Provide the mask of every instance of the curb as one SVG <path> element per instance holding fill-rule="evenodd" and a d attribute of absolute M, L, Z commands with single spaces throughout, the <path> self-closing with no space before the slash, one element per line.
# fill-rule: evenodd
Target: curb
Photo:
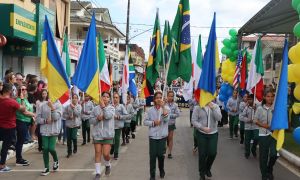
<path fill-rule="evenodd" d="M 284 149 L 281 149 L 279 152 L 280 155 L 289 162 L 293 165 L 299 168 L 300 168 L 300 157 L 296 156 L 295 154 L 291 153 L 288 151 Z"/>

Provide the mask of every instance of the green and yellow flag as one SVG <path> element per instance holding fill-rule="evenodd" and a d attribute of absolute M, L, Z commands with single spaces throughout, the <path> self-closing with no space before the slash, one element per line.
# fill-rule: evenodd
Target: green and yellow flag
<path fill-rule="evenodd" d="M 190 79 L 192 75 L 192 67 L 191 46 L 190 23 L 190 13 L 189 0 L 180 0 L 178 7 L 177 13 L 171 30 L 172 37 L 172 41 L 175 41 L 172 52 L 168 75 L 167 80 L 168 84 L 171 84 L 173 80 L 177 79 L 179 77 L 183 79 L 184 81 L 189 82 Z"/>
<path fill-rule="evenodd" d="M 147 67 L 146 74 L 146 79 L 150 82 L 151 86 L 153 86 L 159 76 L 159 72 L 160 64 L 161 63 L 163 59 L 162 54 L 163 53 L 161 43 L 161 37 L 160 24 L 158 16 L 158 12 L 157 11 L 154 27 L 153 34 L 151 39 L 150 50 Z"/>
<path fill-rule="evenodd" d="M 169 21 L 166 20 L 165 23 L 163 37 L 163 51 L 164 55 L 165 65 L 167 64 L 169 59 L 171 47 L 171 32 L 170 28 Z"/>

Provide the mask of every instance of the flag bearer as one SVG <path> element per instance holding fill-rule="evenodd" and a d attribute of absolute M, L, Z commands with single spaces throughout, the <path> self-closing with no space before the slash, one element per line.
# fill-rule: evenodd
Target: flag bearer
<path fill-rule="evenodd" d="M 77 152 L 77 131 L 81 124 L 81 114 L 82 108 L 80 104 L 78 103 L 79 99 L 79 97 L 77 94 L 73 94 L 72 97 L 72 103 L 66 107 L 64 112 L 63 115 L 66 120 L 66 124 L 67 140 L 67 158 L 68 158 L 72 155 L 72 151 L 75 155 Z M 72 149 L 72 143 L 73 145 L 73 152 Z"/>
<path fill-rule="evenodd" d="M 162 92 L 159 91 L 154 94 L 154 106 L 150 108 L 147 112 L 144 120 L 144 124 L 145 126 L 149 126 L 149 143 L 150 165 L 150 180 L 155 180 L 156 164 L 156 157 L 158 160 L 158 164 L 161 178 L 164 178 L 165 174 L 164 167 L 164 155 L 166 152 L 166 141 L 168 134 L 168 129 L 169 111 L 168 107 L 165 104 L 162 98 Z"/>
<path fill-rule="evenodd" d="M 82 131 L 83 141 L 82 145 L 85 145 L 87 141 L 89 144 L 90 140 L 90 123 L 89 121 L 91 113 L 94 107 L 94 105 L 92 101 L 90 100 L 90 96 L 86 94 L 84 96 L 84 101 L 82 103 L 82 113 L 81 117 L 82 121 Z"/>
<path fill-rule="evenodd" d="M 45 169 L 44 170 L 41 174 L 42 176 L 46 176 L 50 173 L 49 160 L 49 153 L 52 155 L 54 163 L 53 164 L 53 171 L 57 171 L 59 169 L 59 165 L 57 153 L 55 149 L 56 143 L 57 138 L 60 132 L 61 127 L 62 107 L 61 103 L 58 100 L 54 103 L 48 100 L 46 101 L 40 102 L 37 107 L 37 122 L 40 126 L 40 132 L 42 136 L 43 150 L 43 157 Z M 47 90 L 42 90 L 42 95 L 44 99 L 48 99 L 48 95 Z"/>
<path fill-rule="evenodd" d="M 258 141 L 258 137 L 259 131 L 257 126 L 254 122 L 255 105 L 254 104 L 254 95 L 252 94 L 246 95 L 248 96 L 244 95 L 247 97 L 247 102 L 246 106 L 243 111 L 239 116 L 240 121 L 245 123 L 245 158 L 248 159 L 250 155 L 250 148 L 252 153 L 252 154 L 255 158 L 256 156 L 256 148 Z M 252 148 L 251 146 L 251 140 L 253 140 Z"/>
<path fill-rule="evenodd" d="M 127 119 L 125 121 L 124 126 L 122 130 L 122 146 L 123 146 L 129 143 L 130 126 L 131 124 L 132 119 L 134 116 L 134 109 L 131 102 L 131 98 L 129 94 L 127 96 L 127 104 L 125 105 L 127 112 L 129 115 Z"/>
<path fill-rule="evenodd" d="M 130 127 L 132 138 L 135 139 L 135 135 L 136 127 L 138 122 L 137 121 L 137 113 L 140 107 L 139 99 L 138 97 L 134 97 L 131 93 L 132 100 L 131 98 L 133 109 L 134 107 L 134 115 L 131 121 Z"/>
<path fill-rule="evenodd" d="M 244 110 L 247 105 L 248 98 L 248 94 L 245 94 L 242 99 L 242 100 L 239 105 L 239 116 L 242 112 L 243 113 Z M 240 123 L 240 144 L 244 144 L 245 132 L 245 122 L 240 120 L 240 119 L 239 117 Z"/>
<path fill-rule="evenodd" d="M 171 159 L 172 159 L 172 155 L 173 143 L 174 130 L 176 129 L 176 118 L 178 118 L 180 114 L 180 111 L 177 104 L 174 101 L 174 97 L 175 93 L 172 91 L 168 91 L 167 94 L 167 105 L 170 110 L 169 115 L 169 119 L 170 117 L 168 124 L 168 136 L 167 140 L 168 152 L 168 158 Z"/>
<path fill-rule="evenodd" d="M 218 121 L 220 121 L 222 117 L 220 109 L 218 105 L 212 102 L 208 103 L 203 109 L 199 106 L 195 106 L 193 111 L 192 120 L 193 126 L 197 129 L 196 134 L 198 143 L 199 161 L 199 166 L 200 180 L 205 180 L 205 175 L 208 177 L 212 177 L 211 170 L 211 168 L 216 157 L 217 151 L 218 135 L 218 131 L 217 127 L 218 125 Z"/>
<path fill-rule="evenodd" d="M 146 104 L 146 102 L 145 98 L 142 98 L 141 95 L 141 91 L 139 91 L 139 96 L 138 94 L 139 98 L 139 108 L 137 112 L 137 121 L 136 119 L 137 125 L 140 125 L 141 127 L 142 123 L 143 116 L 144 110 L 144 108 Z"/>
<path fill-rule="evenodd" d="M 92 133 L 95 152 L 95 164 L 96 174 L 95 178 L 96 180 L 100 179 L 101 167 L 101 156 L 103 155 L 105 166 L 105 175 L 109 176 L 111 172 L 110 153 L 111 146 L 113 143 L 113 139 L 115 134 L 114 129 L 114 122 L 115 108 L 111 105 L 110 104 L 110 93 L 108 92 L 103 92 L 102 95 L 99 105 L 95 107 L 94 108 L 92 112 L 90 122 L 93 126 Z"/>
<path fill-rule="evenodd" d="M 233 133 L 237 139 L 238 135 L 238 126 L 239 120 L 238 116 L 239 112 L 238 110 L 239 106 L 238 97 L 238 91 L 234 89 L 232 97 L 228 100 L 227 105 L 228 112 L 229 116 L 229 121 L 230 139 L 233 139 Z"/>
<path fill-rule="evenodd" d="M 119 94 L 115 92 L 113 95 L 113 105 L 115 109 L 114 124 L 115 124 L 114 128 L 115 130 L 114 143 L 112 146 L 110 153 L 111 155 L 114 154 L 114 159 L 116 160 L 118 159 L 120 142 L 120 137 L 122 129 L 124 126 L 125 121 L 128 117 L 132 117 L 129 115 L 128 115 L 127 111 L 124 105 L 122 104 L 120 104 L 120 98 Z"/>
<path fill-rule="evenodd" d="M 267 89 L 264 93 L 264 99 L 261 106 L 258 107 L 255 114 L 255 122 L 259 127 L 259 156 L 260 168 L 262 176 L 262 180 L 272 180 L 274 179 L 273 172 L 273 166 L 275 165 L 277 158 L 276 144 L 276 140 L 271 136 L 272 133 L 270 129 L 272 118 L 273 109 L 272 107 L 274 99 L 274 94 L 272 90 L 271 89 Z"/>

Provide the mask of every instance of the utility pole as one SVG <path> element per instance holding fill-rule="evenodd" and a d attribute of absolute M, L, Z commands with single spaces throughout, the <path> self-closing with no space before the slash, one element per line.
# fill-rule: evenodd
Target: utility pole
<path fill-rule="evenodd" d="M 126 47 L 128 47 L 129 41 L 129 24 L 130 20 L 129 22 L 130 18 L 130 0 L 128 0 L 127 14 L 127 18 L 126 31 Z"/>

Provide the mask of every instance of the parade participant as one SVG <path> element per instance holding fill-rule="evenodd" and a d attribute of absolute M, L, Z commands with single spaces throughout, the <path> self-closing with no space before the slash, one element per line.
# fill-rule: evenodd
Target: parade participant
<path fill-rule="evenodd" d="M 111 171 L 110 157 L 110 153 L 111 145 L 113 144 L 114 132 L 114 122 L 115 108 L 111 105 L 110 104 L 110 93 L 108 92 L 103 92 L 102 95 L 99 105 L 95 107 L 94 108 L 91 114 L 91 117 L 90 122 L 93 126 L 92 133 L 95 152 L 95 164 L 96 174 L 95 178 L 96 180 L 100 179 L 101 165 L 101 156 L 103 155 L 105 166 L 105 175 L 110 175 Z"/>
<path fill-rule="evenodd" d="M 145 98 L 141 97 L 141 92 L 140 90 L 138 94 L 139 98 L 139 107 L 137 113 L 137 118 L 136 122 L 138 126 L 139 124 L 141 127 L 142 123 L 144 110 L 146 103 L 146 102 Z"/>
<path fill-rule="evenodd" d="M 84 97 L 84 101 L 82 103 L 82 113 L 81 117 L 82 121 L 82 133 L 83 141 L 82 145 L 85 145 L 87 141 L 89 144 L 90 140 L 90 123 L 89 121 L 91 113 L 94 107 L 94 105 L 92 101 L 89 99 L 91 99 L 89 95 L 85 94 Z"/>
<path fill-rule="evenodd" d="M 42 90 L 42 98 L 46 100 L 43 101 L 38 103 L 37 108 L 37 124 L 39 124 L 40 130 L 39 130 L 42 136 L 43 150 L 44 170 L 41 174 L 42 176 L 46 176 L 50 173 L 49 162 L 49 153 L 52 155 L 54 163 L 53 164 L 53 171 L 57 171 L 59 169 L 59 165 L 57 153 L 55 149 L 57 137 L 59 135 L 61 126 L 62 109 L 62 105 L 58 100 L 54 103 L 53 103 L 49 100 L 48 99 L 48 94 L 46 90 Z"/>
<path fill-rule="evenodd" d="M 168 91 L 167 94 L 167 105 L 170 110 L 169 114 L 168 129 L 168 136 L 167 140 L 168 152 L 168 158 L 170 159 L 174 158 L 172 156 L 173 143 L 174 131 L 176 128 L 176 118 L 178 118 L 180 114 L 180 111 L 177 104 L 174 101 L 174 97 L 175 93 L 172 91 Z"/>
<path fill-rule="evenodd" d="M 119 94 L 115 92 L 113 95 L 113 105 L 115 109 L 114 124 L 115 122 L 114 130 L 115 128 L 115 134 L 113 144 L 110 152 L 111 156 L 112 154 L 114 155 L 114 159 L 116 160 L 118 159 L 120 142 L 120 137 L 122 129 L 124 126 L 124 124 L 125 120 L 131 117 L 130 115 L 128 116 L 127 110 L 123 104 L 120 104 L 120 98 Z"/>
<path fill-rule="evenodd" d="M 254 114 L 255 110 L 254 99 L 254 95 L 252 94 L 246 95 L 244 96 L 245 99 L 245 96 L 247 97 L 247 102 L 246 106 L 243 111 L 243 112 L 240 113 L 239 117 L 240 121 L 245 123 L 245 158 L 248 159 L 250 155 L 250 148 L 252 153 L 252 154 L 255 158 L 256 156 L 256 150 L 258 134 L 259 133 L 257 125 L 254 122 Z M 252 148 L 251 146 L 251 140 L 253 140 Z"/>
<path fill-rule="evenodd" d="M 17 134 L 16 149 L 16 165 L 19 166 L 28 166 L 29 164 L 28 160 L 23 159 L 22 154 L 23 145 L 26 140 L 26 138 L 28 134 L 29 127 L 32 122 L 32 118 L 35 118 L 35 114 L 33 112 L 33 107 L 29 102 L 27 98 L 27 89 L 25 85 L 22 85 L 18 91 L 18 97 L 16 100 L 20 105 L 24 105 L 26 107 L 26 111 L 24 112 L 17 111 L 16 114 L 16 130 Z"/>
<path fill-rule="evenodd" d="M 218 121 L 220 121 L 222 116 L 218 105 L 212 102 L 209 102 L 203 109 L 199 106 L 195 106 L 194 109 L 192 118 L 192 122 L 195 128 L 197 128 L 196 134 L 199 148 L 198 147 L 199 157 L 199 166 L 200 180 L 205 180 L 205 175 L 208 177 L 212 177 L 211 170 L 211 168 L 216 157 L 217 151 L 218 135 L 218 131 L 217 124 L 218 126 Z"/>
<path fill-rule="evenodd" d="M 188 100 L 188 102 L 190 113 L 190 126 L 192 127 L 193 126 L 191 121 L 192 119 L 192 115 L 194 107 L 197 103 L 195 98 L 194 97 L 194 93 L 192 96 L 192 99 Z"/>
<path fill-rule="evenodd" d="M 36 102 L 36 107 L 39 107 L 41 103 L 47 103 L 48 101 L 48 93 L 47 89 L 42 89 L 41 92 L 40 96 Z M 38 150 L 40 153 L 43 149 L 42 144 L 42 136 L 40 132 L 40 125 L 41 124 L 37 123 L 37 127 L 36 131 L 38 138 Z"/>
<path fill-rule="evenodd" d="M 1 157 L 0 162 L 0 172 L 8 172 L 12 169 L 7 166 L 6 165 L 6 161 L 9 147 L 15 138 L 16 122 L 16 113 L 17 109 L 21 114 L 21 112 L 25 112 L 26 108 L 24 105 L 21 105 L 11 98 L 11 95 L 13 90 L 12 85 L 8 83 L 4 83 L 3 86 L 1 93 L 0 100 L 0 141 L 2 141 Z"/>
<path fill-rule="evenodd" d="M 81 124 L 81 114 L 82 108 L 80 104 L 78 104 L 78 102 L 79 98 L 77 94 L 73 94 L 72 97 L 72 103 L 66 107 L 63 113 L 63 115 L 66 121 L 66 125 L 67 141 L 67 158 L 69 158 L 72 154 L 72 143 L 73 145 L 73 153 L 76 154 L 77 152 L 77 131 Z"/>
<path fill-rule="evenodd" d="M 134 109 L 134 115 L 131 121 L 130 128 L 132 138 L 135 139 L 135 134 L 134 134 L 136 130 L 137 122 L 138 124 L 137 119 L 137 113 L 139 109 L 140 105 L 139 100 L 136 96 L 135 98 L 132 94 L 129 96 L 133 97 L 131 99 L 132 105 Z"/>
<path fill-rule="evenodd" d="M 242 99 L 242 100 L 239 105 L 239 116 L 242 112 L 243 114 L 243 112 L 247 105 L 248 101 L 248 94 L 245 94 Z M 244 121 L 240 121 L 240 140 L 240 144 L 244 144 L 245 132 L 245 123 Z M 238 119 L 240 120 L 240 118 Z"/>
<path fill-rule="evenodd" d="M 161 178 L 164 178 L 165 174 L 164 166 L 164 162 L 166 150 L 166 139 L 168 135 L 169 108 L 165 105 L 165 104 L 162 98 L 162 92 L 158 91 L 154 93 L 154 106 L 150 108 L 147 112 L 145 116 L 144 123 L 145 126 L 149 126 L 149 143 L 150 165 L 150 180 L 155 180 L 156 164 L 156 157 L 158 160 L 158 164 Z"/>
<path fill-rule="evenodd" d="M 262 180 L 272 180 L 274 179 L 273 172 L 273 166 L 275 165 L 277 158 L 276 144 L 276 140 L 272 137 L 272 133 L 270 129 L 272 118 L 272 113 L 273 109 L 272 107 L 274 99 L 274 94 L 272 90 L 270 89 L 266 89 L 264 93 L 264 99 L 261 106 L 258 107 L 255 113 L 255 122 L 259 127 L 259 155 L 260 169 L 262 176 Z"/>
<path fill-rule="evenodd" d="M 125 105 L 127 113 L 130 115 L 125 121 L 124 126 L 122 130 L 122 146 L 123 146 L 129 143 L 130 126 L 132 118 L 134 117 L 134 109 L 131 102 L 131 98 L 129 94 L 127 96 L 127 104 Z"/>
<path fill-rule="evenodd" d="M 238 116 L 239 111 L 238 110 L 239 106 L 238 97 L 238 91 L 234 89 L 233 94 L 231 98 L 230 97 L 227 103 L 227 107 L 229 116 L 229 121 L 230 139 L 233 139 L 233 133 L 237 139 L 238 135 L 238 125 L 239 121 Z"/>

